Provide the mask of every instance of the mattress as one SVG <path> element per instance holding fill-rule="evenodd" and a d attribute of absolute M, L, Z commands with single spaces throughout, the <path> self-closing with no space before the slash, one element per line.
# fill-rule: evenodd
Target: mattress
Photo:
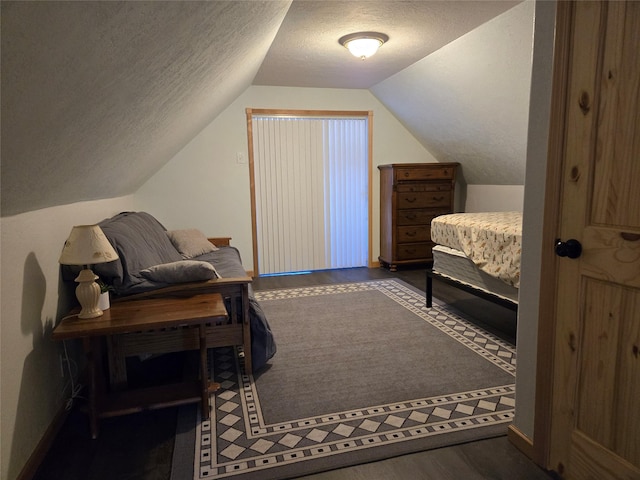
<path fill-rule="evenodd" d="M 439 274 L 484 291 L 518 303 L 518 289 L 480 270 L 463 252 L 441 245 L 437 245 L 432 248 L 433 256 L 433 271 Z"/>
<path fill-rule="evenodd" d="M 520 263 L 522 239 L 522 212 L 487 212 L 485 213 L 462 213 L 443 215 L 434 218 L 431 223 L 431 239 L 437 244 L 452 248 L 461 252 L 467 257 L 483 272 L 511 286 L 518 288 L 520 281 Z"/>

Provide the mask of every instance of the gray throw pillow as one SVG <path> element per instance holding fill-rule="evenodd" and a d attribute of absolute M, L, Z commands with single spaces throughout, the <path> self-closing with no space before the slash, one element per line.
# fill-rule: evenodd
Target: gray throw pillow
<path fill-rule="evenodd" d="M 211 264 L 202 261 L 188 260 L 184 260 L 164 264 L 156 265 L 140 271 L 141 275 L 151 281 L 170 284 L 201 281 L 218 278 L 216 270 Z"/>
<path fill-rule="evenodd" d="M 172 243 L 184 259 L 190 259 L 217 250 L 217 247 L 211 243 L 201 231 L 197 229 L 185 229 L 181 230 L 166 231 Z"/>

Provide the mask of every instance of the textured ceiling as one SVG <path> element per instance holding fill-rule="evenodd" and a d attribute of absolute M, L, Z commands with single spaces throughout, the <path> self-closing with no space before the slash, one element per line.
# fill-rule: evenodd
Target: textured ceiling
<path fill-rule="evenodd" d="M 253 83 L 258 85 L 339 88 L 368 88 L 409 66 L 447 44 L 514 6 L 519 2 L 501 0 L 497 1 L 320 1 L 305 0 L 293 2 L 267 55 Z M 375 55 L 364 61 L 351 55 L 338 41 L 341 36 L 360 31 L 374 31 L 384 33 L 389 36 L 389 41 L 383 45 Z"/>
<path fill-rule="evenodd" d="M 133 193 L 252 83 L 261 85 L 368 88 L 409 66 L 518 3 L 507 1 L 293 1 L 255 1 L 25 2 L 1 1 L 2 98 L 1 193 L 2 216 L 86 200 L 116 197 Z M 376 55 L 364 62 L 352 56 L 338 44 L 339 36 L 361 30 L 380 30 L 391 37 Z M 419 80 L 409 88 L 423 89 Z"/>
<path fill-rule="evenodd" d="M 131 194 L 250 85 L 290 5 L 288 1 L 208 2 L 10 2 L 2 1 L 2 146 L 1 195 L 3 216 L 50 206 Z"/>

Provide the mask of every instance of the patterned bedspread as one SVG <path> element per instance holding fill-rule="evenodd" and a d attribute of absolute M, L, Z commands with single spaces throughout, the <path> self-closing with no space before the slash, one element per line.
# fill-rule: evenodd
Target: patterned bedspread
<path fill-rule="evenodd" d="M 431 225 L 431 237 L 434 242 L 461 251 L 477 265 L 482 271 L 518 288 L 520 281 L 520 264 L 522 237 L 522 212 L 489 212 L 487 213 L 462 213 L 443 215 L 433 219 Z"/>

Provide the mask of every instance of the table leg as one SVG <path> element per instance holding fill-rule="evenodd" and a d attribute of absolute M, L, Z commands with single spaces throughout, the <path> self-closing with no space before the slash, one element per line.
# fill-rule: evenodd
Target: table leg
<path fill-rule="evenodd" d="M 123 335 L 110 335 L 106 337 L 109 369 L 109 385 L 112 391 L 118 391 L 126 389 L 127 385 L 127 381 L 126 358 L 124 354 L 122 343 Z"/>
<path fill-rule="evenodd" d="M 100 353 L 97 347 L 97 342 L 95 338 L 85 337 L 83 340 L 83 344 L 88 364 L 88 371 L 89 377 L 88 381 L 89 393 L 89 416 L 90 430 L 92 439 L 98 438 L 99 428 L 98 397 L 98 364 L 97 357 Z"/>
<path fill-rule="evenodd" d="M 207 356 L 206 324 L 203 323 L 199 325 L 200 366 L 201 384 L 201 398 L 202 419 L 207 421 L 210 417 L 209 398 L 210 394 L 218 390 L 222 386 L 218 383 L 209 381 L 209 376 Z"/>
<path fill-rule="evenodd" d="M 206 334 L 206 325 L 202 322 L 199 326 L 200 356 L 200 365 L 201 387 L 201 400 L 202 420 L 208 420 L 210 415 L 209 404 L 209 378 L 207 357 Z"/>
<path fill-rule="evenodd" d="M 252 374 L 252 363 L 251 340 L 250 318 L 249 307 L 248 286 L 244 284 L 242 296 L 242 311 L 243 333 L 244 364 L 246 374 Z"/>

